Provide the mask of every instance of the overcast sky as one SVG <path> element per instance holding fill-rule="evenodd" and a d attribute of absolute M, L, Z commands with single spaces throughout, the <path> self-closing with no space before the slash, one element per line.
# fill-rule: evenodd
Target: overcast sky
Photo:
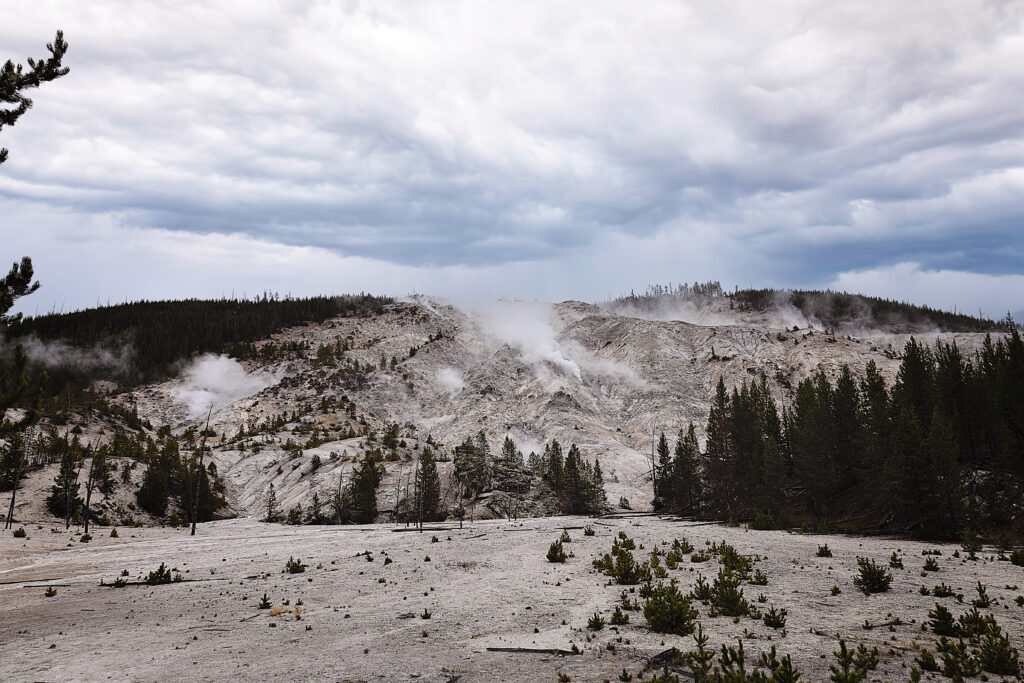
<path fill-rule="evenodd" d="M 0 234 L 6 261 L 30 254 L 44 287 L 21 306 L 28 313 L 143 298 L 361 291 L 455 296 L 598 300 L 655 282 L 716 279 L 728 286 L 832 287 L 998 316 L 1024 308 L 1024 3 L 964 0 L 915 2 L 442 2 L 33 2 L 9 2 L 0 25 L 0 58 L 41 57 L 56 28 L 66 31 L 68 76 L 34 91 L 35 107 L 0 137 L 11 158 L 0 167 Z"/>

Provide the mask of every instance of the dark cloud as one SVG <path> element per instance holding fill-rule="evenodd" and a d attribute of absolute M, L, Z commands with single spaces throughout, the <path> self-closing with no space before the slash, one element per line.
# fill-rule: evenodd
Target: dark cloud
<path fill-rule="evenodd" d="M 176 258 L 159 251 L 180 240 L 209 246 L 215 236 L 234 240 L 244 252 L 263 247 L 290 255 L 292 265 L 307 246 L 324 259 L 360 259 L 368 289 L 415 281 L 420 289 L 497 279 L 507 294 L 525 293 L 554 298 L 659 280 L 711 277 L 755 285 L 827 285 L 850 273 L 875 274 L 899 266 L 902 279 L 940 271 L 1002 276 L 1024 272 L 1024 120 L 1018 95 L 1024 88 L 1024 5 L 1014 2 L 951 1 L 932 3 L 800 3 L 762 7 L 727 3 L 569 4 L 251 2 L 232 8 L 195 2 L 133 6 L 131 13 L 98 3 L 40 2 L 0 28 L 2 52 L 15 58 L 38 54 L 57 26 L 66 30 L 72 75 L 39 91 L 36 108 L 2 138 L 12 155 L 0 176 L 0 200 L 23 215 L 8 214 L 0 230 L 12 232 L 36 215 L 40 239 L 9 242 L 36 246 L 36 261 L 61 253 L 57 240 L 72 239 L 76 226 L 100 224 L 158 247 L 134 249 L 135 258 Z M 123 243 L 103 245 L 89 238 L 96 249 L 128 249 Z"/>

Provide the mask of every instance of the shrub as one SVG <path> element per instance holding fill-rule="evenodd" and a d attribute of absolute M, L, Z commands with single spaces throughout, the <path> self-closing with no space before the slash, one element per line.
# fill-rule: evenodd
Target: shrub
<path fill-rule="evenodd" d="M 57 595 L 57 591 L 55 587 L 49 586 L 44 593 L 44 597 L 54 597 Z"/>
<path fill-rule="evenodd" d="M 896 552 L 893 552 L 890 558 L 889 563 L 889 567 L 895 569 L 903 569 L 904 565 L 902 560 Z"/>
<path fill-rule="evenodd" d="M 92 540 L 92 536 L 89 534 L 82 534 L 79 540 L 80 540 L 81 543 L 86 543 Z"/>
<path fill-rule="evenodd" d="M 567 555 L 564 549 L 562 542 L 557 540 L 551 544 L 546 555 L 548 561 L 552 563 L 566 563 Z"/>
<path fill-rule="evenodd" d="M 596 533 L 592 526 L 587 525 L 584 529 L 584 535 L 588 537 L 595 536 Z"/>
<path fill-rule="evenodd" d="M 681 555 L 689 554 L 693 552 L 694 548 L 687 539 L 683 538 L 684 539 L 674 539 L 671 546 L 671 550 L 680 554 Z"/>
<path fill-rule="evenodd" d="M 563 530 L 563 531 L 559 539 L 562 543 L 570 543 L 572 540 L 567 530 Z"/>
<path fill-rule="evenodd" d="M 853 582 L 855 586 L 866 594 L 885 592 L 889 590 L 892 580 L 892 575 L 884 568 L 878 565 L 875 561 L 868 558 L 858 557 L 857 559 L 859 575 L 854 578 Z"/>
<path fill-rule="evenodd" d="M 946 636 L 955 637 L 960 635 L 960 629 L 953 617 L 951 612 L 943 605 L 936 603 L 935 608 L 929 611 L 928 616 L 929 617 L 928 624 L 934 634 L 941 636 Z"/>
<path fill-rule="evenodd" d="M 977 660 L 981 669 L 986 672 L 1003 676 L 1017 676 L 1020 672 L 1020 667 L 1018 653 L 1012 646 L 1008 636 L 1000 631 L 998 627 L 993 631 L 988 632 L 982 640 L 977 653 Z"/>
<path fill-rule="evenodd" d="M 162 562 L 157 569 L 149 573 L 145 581 L 146 585 L 156 585 L 169 584 L 173 582 L 179 582 L 183 579 L 179 573 L 172 577 L 171 570 Z"/>
<path fill-rule="evenodd" d="M 1010 555 L 1010 562 L 1017 566 L 1024 566 L 1024 548 L 1020 548 L 1013 551 Z"/>
<path fill-rule="evenodd" d="M 858 645 L 854 658 L 855 665 L 859 668 L 869 671 L 875 670 L 878 666 L 880 657 L 880 653 L 877 647 L 872 647 L 870 650 L 862 643 Z"/>
<path fill-rule="evenodd" d="M 739 577 L 723 567 L 719 572 L 711 588 L 711 605 L 714 612 L 721 615 L 737 617 L 747 614 L 750 606 L 743 596 L 743 590 L 739 588 L 741 581 Z"/>
<path fill-rule="evenodd" d="M 841 594 L 841 590 L 839 586 L 838 585 L 834 585 L 831 589 L 831 595 L 835 596 Z"/>
<path fill-rule="evenodd" d="M 610 619 L 610 624 L 614 626 L 619 626 L 627 624 L 629 621 L 629 615 L 624 612 L 621 607 L 617 605 Z"/>
<path fill-rule="evenodd" d="M 939 642 L 937 648 L 941 654 L 943 675 L 956 681 L 960 681 L 975 676 L 979 671 L 977 660 L 970 654 L 965 643 L 961 640 L 954 642 L 942 637 Z"/>
<path fill-rule="evenodd" d="M 976 553 L 982 550 L 982 543 L 980 538 L 977 533 L 972 530 L 966 530 L 961 537 L 961 548 L 968 553 L 967 559 L 973 561 L 977 560 Z"/>
<path fill-rule="evenodd" d="M 763 615 L 763 621 L 766 626 L 775 629 L 784 628 L 786 623 L 787 609 L 776 610 L 773 604 Z"/>
<path fill-rule="evenodd" d="M 258 609 L 262 610 L 271 608 L 271 603 L 268 596 L 266 592 L 265 592 L 258 606 Z"/>
<path fill-rule="evenodd" d="M 677 582 L 674 578 L 669 584 L 656 586 L 645 604 L 643 612 L 651 629 L 656 632 L 683 635 L 692 634 L 696 626 L 697 610 L 692 607 L 689 597 L 685 596 L 680 592 Z"/>
<path fill-rule="evenodd" d="M 759 569 L 755 571 L 754 576 L 750 579 L 749 583 L 753 585 L 763 586 L 768 584 L 768 579 L 766 575 Z"/>
<path fill-rule="evenodd" d="M 925 648 L 915 660 L 917 664 L 922 670 L 930 672 L 935 672 L 939 671 L 939 666 L 932 652 Z"/>
<path fill-rule="evenodd" d="M 602 630 L 606 624 L 606 622 L 602 616 L 596 612 L 588 619 L 587 628 L 595 631 Z"/>
<path fill-rule="evenodd" d="M 823 558 L 829 558 L 833 557 L 833 553 L 826 543 L 823 545 L 819 545 L 817 551 L 816 556 Z"/>
<path fill-rule="evenodd" d="M 302 563 L 301 559 L 297 560 L 290 556 L 282 573 L 295 574 L 300 573 L 304 573 L 308 565 Z"/>
<path fill-rule="evenodd" d="M 836 664 L 830 666 L 830 680 L 834 683 L 859 683 L 865 680 L 867 675 L 867 670 L 861 667 L 857 666 L 853 650 L 848 649 L 844 640 L 840 638 L 839 642 L 841 650 L 832 652 L 837 660 Z"/>
<path fill-rule="evenodd" d="M 943 598 L 944 597 L 952 597 L 954 594 L 954 590 L 949 586 L 944 583 L 940 583 L 931 590 L 931 594 L 935 597 Z"/>
<path fill-rule="evenodd" d="M 19 528 L 13 531 L 13 538 L 27 538 L 27 533 L 23 527 L 19 527 Z"/>
<path fill-rule="evenodd" d="M 431 619 L 432 615 L 432 613 L 426 608 L 425 607 L 423 612 L 420 616 L 420 618 L 426 620 Z"/>
<path fill-rule="evenodd" d="M 620 509 L 631 510 L 631 505 L 628 499 L 624 497 L 620 497 L 618 504 Z"/>
<path fill-rule="evenodd" d="M 923 566 L 923 571 L 934 572 L 939 571 L 939 566 L 937 562 L 934 558 L 929 556 L 927 557 Z"/>
<path fill-rule="evenodd" d="M 118 538 L 118 532 L 116 528 L 115 528 L 111 530 L 110 535 L 111 538 Z"/>
<path fill-rule="evenodd" d="M 771 677 L 757 675 L 761 672 L 754 673 L 749 680 L 757 682 L 763 681 L 767 683 L 797 683 L 801 677 L 800 671 L 793 667 L 790 655 L 786 655 L 781 659 L 777 658 L 776 648 L 774 644 L 768 652 L 762 652 L 761 659 L 761 664 L 771 672 Z"/>
<path fill-rule="evenodd" d="M 711 600 L 712 595 L 711 586 L 706 581 L 703 575 L 698 573 L 695 585 L 691 593 L 694 598 L 699 601 L 706 604 Z"/>
<path fill-rule="evenodd" d="M 990 629 L 996 626 L 994 618 L 990 615 L 986 616 L 981 614 L 976 607 L 971 607 L 973 608 L 959 617 L 958 622 L 961 635 L 970 639 L 978 639 Z"/>
<path fill-rule="evenodd" d="M 990 606 L 992 601 L 987 594 L 987 588 L 978 580 L 976 588 L 979 597 L 972 601 L 972 605 L 977 608 L 986 608 Z"/>

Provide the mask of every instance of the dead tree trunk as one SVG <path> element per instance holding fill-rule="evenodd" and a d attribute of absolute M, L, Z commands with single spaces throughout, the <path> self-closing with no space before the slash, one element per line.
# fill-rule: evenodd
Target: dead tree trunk
<path fill-rule="evenodd" d="M 18 464 L 15 469 L 15 474 L 8 513 L 5 525 L 5 529 L 11 529 L 13 524 L 14 518 L 16 496 L 25 459 L 26 448 L 22 447 L 19 456 Z"/>
<path fill-rule="evenodd" d="M 100 450 L 94 447 L 92 457 L 90 468 L 87 478 L 86 487 L 86 495 L 84 509 L 84 533 L 88 535 L 90 520 L 90 512 L 91 494 L 96 485 L 97 479 L 100 474 L 101 469 L 105 466 L 103 462 L 103 455 L 101 455 Z"/>
<path fill-rule="evenodd" d="M 212 414 L 212 405 L 209 411 L 205 429 L 204 429 L 196 471 L 194 486 L 194 494 L 192 504 L 192 518 L 191 531 L 190 535 L 195 536 L 198 511 L 198 505 L 203 467 L 203 459 L 205 451 L 205 445 L 209 427 L 210 418 Z"/>

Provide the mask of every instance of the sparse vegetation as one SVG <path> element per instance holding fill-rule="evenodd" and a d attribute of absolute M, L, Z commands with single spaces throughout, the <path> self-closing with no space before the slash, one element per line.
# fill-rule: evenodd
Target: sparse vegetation
<path fill-rule="evenodd" d="M 286 563 L 283 573 L 294 574 L 306 572 L 305 571 L 308 565 L 302 563 L 301 559 L 297 560 L 293 557 L 291 555 Z"/>
<path fill-rule="evenodd" d="M 563 544 L 560 540 L 555 540 L 550 546 L 546 555 L 548 562 L 555 563 L 565 563 L 567 559 L 567 555 L 564 549 Z"/>

